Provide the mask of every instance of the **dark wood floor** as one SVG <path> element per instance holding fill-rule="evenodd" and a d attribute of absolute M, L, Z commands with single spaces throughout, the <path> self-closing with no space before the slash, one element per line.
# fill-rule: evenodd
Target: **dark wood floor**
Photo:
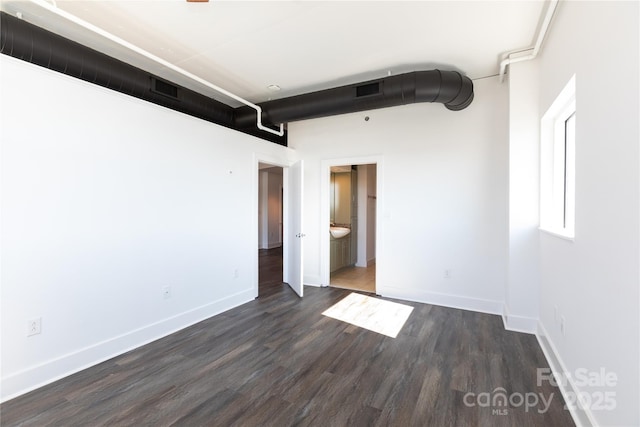
<path fill-rule="evenodd" d="M 398 337 L 394 339 L 325 317 L 320 313 L 350 293 L 342 289 L 306 287 L 304 300 L 267 273 L 258 299 L 152 343 L 3 404 L 0 408 L 1 425 L 70 426 L 120 425 L 125 426 L 471 426 L 569 426 L 573 424 L 557 388 L 536 385 L 536 368 L 548 366 L 534 336 L 504 331 L 500 317 L 409 302 L 415 308 Z M 464 403 L 478 403 L 477 394 L 490 393 L 492 398 L 501 386 L 507 395 L 542 393 L 547 400 L 553 395 L 549 409 L 542 414 L 543 403 L 526 411 L 524 407 L 468 406 Z M 265 253 L 260 260 L 265 262 L 270 255 Z"/>
<path fill-rule="evenodd" d="M 259 250 L 259 296 L 262 297 L 267 296 L 273 293 L 281 291 L 289 286 L 283 284 L 283 247 L 278 248 Z"/>

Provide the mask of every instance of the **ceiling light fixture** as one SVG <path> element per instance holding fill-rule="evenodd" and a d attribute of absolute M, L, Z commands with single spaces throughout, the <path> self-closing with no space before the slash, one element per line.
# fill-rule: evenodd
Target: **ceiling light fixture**
<path fill-rule="evenodd" d="M 278 91 L 281 89 L 280 86 L 274 84 L 270 84 L 272 85 L 267 86 L 267 90 L 268 89 L 271 91 L 277 92 Z"/>

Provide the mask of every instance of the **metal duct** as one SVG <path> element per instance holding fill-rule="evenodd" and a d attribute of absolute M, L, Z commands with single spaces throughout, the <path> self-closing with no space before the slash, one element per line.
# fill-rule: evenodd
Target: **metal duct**
<path fill-rule="evenodd" d="M 293 121 L 395 106 L 419 102 L 442 102 L 448 110 L 459 111 L 470 105 L 474 97 L 472 80 L 455 71 L 430 70 L 413 72 L 384 78 L 271 101 L 259 104 L 263 109 L 263 122 L 274 125 Z M 235 110 L 235 123 L 238 128 L 250 127 L 255 121 L 255 110 L 245 107 L 240 107 Z"/>
<path fill-rule="evenodd" d="M 140 69 L 19 19 L 4 12 L 0 12 L 0 52 L 7 55 L 132 96 L 220 125 L 231 128 L 286 146 L 287 142 L 286 134 L 282 137 L 266 133 L 255 128 L 255 109 L 253 128 L 237 129 L 234 125 L 234 108 L 201 94 L 169 82 Z"/>
<path fill-rule="evenodd" d="M 287 134 L 281 137 L 259 130 L 256 126 L 256 113 L 254 109 L 244 106 L 235 109 L 221 102 L 164 80 L 147 72 L 0 11 L 0 52 L 10 56 L 181 112 L 282 145 L 287 145 Z M 408 104 L 418 102 L 439 102 L 445 104 L 446 108 L 456 111 L 466 108 L 473 100 L 473 83 L 469 78 L 454 71 L 429 70 L 413 72 L 371 81 L 280 99 L 259 104 L 263 109 L 262 119 L 264 124 L 277 125 L 294 121 Z"/>

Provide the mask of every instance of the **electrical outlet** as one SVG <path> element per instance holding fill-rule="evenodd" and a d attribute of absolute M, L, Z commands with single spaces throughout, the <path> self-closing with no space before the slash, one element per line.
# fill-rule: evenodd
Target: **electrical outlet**
<path fill-rule="evenodd" d="M 164 299 L 168 299 L 171 298 L 171 287 L 169 286 L 165 286 L 162 291 L 163 293 L 163 297 Z"/>
<path fill-rule="evenodd" d="M 27 326 L 27 336 L 31 336 L 36 335 L 41 333 L 41 323 L 42 319 L 41 318 L 37 318 L 35 319 L 29 320 Z"/>
<path fill-rule="evenodd" d="M 566 317 L 562 316 L 560 318 L 560 331 L 563 336 L 565 335 L 565 318 Z"/>
<path fill-rule="evenodd" d="M 450 269 L 445 269 L 444 272 L 444 278 L 446 279 L 450 279 L 452 277 L 452 273 Z"/>

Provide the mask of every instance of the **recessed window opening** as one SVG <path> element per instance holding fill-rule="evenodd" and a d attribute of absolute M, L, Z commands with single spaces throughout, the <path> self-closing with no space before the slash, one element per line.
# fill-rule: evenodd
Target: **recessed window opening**
<path fill-rule="evenodd" d="M 568 212 L 571 208 L 572 202 L 569 200 L 568 193 L 573 191 L 572 173 L 568 173 L 572 168 L 575 161 L 574 157 L 575 145 L 575 110 L 564 122 L 564 161 L 563 192 L 563 228 L 566 228 L 568 224 Z"/>
<path fill-rule="evenodd" d="M 540 225 L 542 229 L 564 237 L 573 238 L 575 234 L 575 157 L 576 131 L 575 75 L 560 94 L 543 117 L 541 124 L 541 221 Z"/>

